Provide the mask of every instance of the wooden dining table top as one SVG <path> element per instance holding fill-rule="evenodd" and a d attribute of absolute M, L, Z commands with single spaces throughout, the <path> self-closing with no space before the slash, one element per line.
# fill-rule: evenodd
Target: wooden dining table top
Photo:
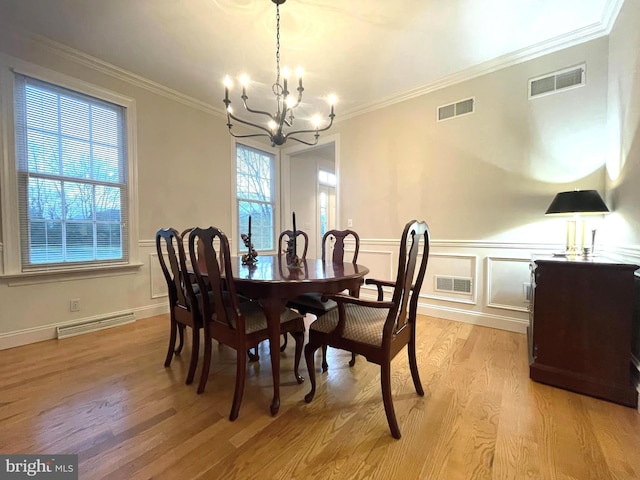
<path fill-rule="evenodd" d="M 342 263 L 324 262 L 320 259 L 305 259 L 299 267 L 291 267 L 287 266 L 285 255 L 258 255 L 258 261 L 252 265 L 243 265 L 241 257 L 232 257 L 231 261 L 234 281 L 242 283 L 280 283 L 284 284 L 299 283 L 310 283 L 314 284 L 331 283 L 341 279 L 354 279 L 361 278 L 369 272 L 368 268 L 362 265 L 350 263 Z"/>

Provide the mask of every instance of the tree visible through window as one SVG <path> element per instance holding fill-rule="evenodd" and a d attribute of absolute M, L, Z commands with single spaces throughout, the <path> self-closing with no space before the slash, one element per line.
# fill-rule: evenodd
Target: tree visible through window
<path fill-rule="evenodd" d="M 21 229 L 22 263 L 24 267 L 85 262 L 94 263 L 128 260 L 126 217 L 127 188 L 124 108 L 110 103 L 31 78 L 16 74 L 16 101 L 15 113 L 20 225 Z"/>
<path fill-rule="evenodd" d="M 250 214 L 252 221 L 252 242 L 257 251 L 273 250 L 274 246 L 275 170 L 275 158 L 272 154 L 237 143 L 236 148 L 236 188 L 238 215 L 238 247 L 241 252 L 245 247 L 239 235 L 248 231 L 248 219 Z"/>

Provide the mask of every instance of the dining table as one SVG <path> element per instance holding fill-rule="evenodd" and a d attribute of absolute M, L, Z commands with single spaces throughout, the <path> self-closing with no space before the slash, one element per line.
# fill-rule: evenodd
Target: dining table
<path fill-rule="evenodd" d="M 304 259 L 299 266 L 288 266 L 286 257 L 283 253 L 271 255 L 260 255 L 254 264 L 244 265 L 241 257 L 231 257 L 232 274 L 237 292 L 247 297 L 259 302 L 264 312 L 268 327 L 270 353 L 273 381 L 273 397 L 270 407 L 271 415 L 277 415 L 280 405 L 280 315 L 287 302 L 299 295 L 307 293 L 317 293 L 328 294 L 337 293 L 347 290 L 350 295 L 358 296 L 360 288 L 369 269 L 363 265 L 351 263 L 335 263 L 318 259 Z"/>

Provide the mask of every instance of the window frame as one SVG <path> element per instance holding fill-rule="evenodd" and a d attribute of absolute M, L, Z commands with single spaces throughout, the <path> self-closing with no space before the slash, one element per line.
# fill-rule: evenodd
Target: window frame
<path fill-rule="evenodd" d="M 273 174 L 273 235 L 274 233 L 273 244 L 274 248 L 271 250 L 260 250 L 259 252 L 266 255 L 277 253 L 277 239 L 280 232 L 280 211 L 281 207 L 280 196 L 280 159 L 279 150 L 268 145 L 246 139 L 238 139 L 231 137 L 231 162 L 232 184 L 231 195 L 232 199 L 231 204 L 232 233 L 228 236 L 231 247 L 231 251 L 233 255 L 238 255 L 239 238 L 237 238 L 239 226 L 239 202 L 237 194 L 237 146 L 241 145 L 273 155 L 274 159 Z"/>
<path fill-rule="evenodd" d="M 2 265 L 0 277 L 29 277 L 56 274 L 72 274 L 87 271 L 140 268 L 141 264 L 139 260 L 139 224 L 138 220 L 136 104 L 134 99 L 75 78 L 0 53 L 0 164 L 2 176 L 0 180 L 0 210 L 2 217 Z M 85 262 L 56 266 L 45 264 L 40 267 L 34 265 L 23 270 L 19 210 L 18 174 L 16 152 L 14 105 L 16 89 L 15 78 L 16 73 L 124 107 L 124 114 L 126 142 L 126 160 L 128 233 L 127 241 L 129 253 L 128 261 L 118 260 L 102 262 Z"/>

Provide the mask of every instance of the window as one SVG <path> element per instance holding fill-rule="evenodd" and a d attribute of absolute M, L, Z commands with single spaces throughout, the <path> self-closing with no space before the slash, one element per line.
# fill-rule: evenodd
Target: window
<path fill-rule="evenodd" d="M 241 239 L 240 235 L 247 232 L 249 216 L 251 216 L 252 226 L 252 242 L 256 250 L 261 251 L 273 250 L 275 242 L 275 222 L 274 218 L 275 206 L 275 155 L 240 143 L 236 143 L 236 190 L 238 225 L 238 248 L 240 252 L 246 248 Z"/>
<path fill-rule="evenodd" d="M 22 270 L 109 263 L 125 263 L 129 261 L 128 201 L 129 203 L 126 125 L 126 109 L 122 106 L 16 73 L 15 78 L 15 112 L 16 168 L 18 184 L 18 200 Z"/>
<path fill-rule="evenodd" d="M 335 187 L 337 182 L 336 176 L 334 173 L 324 170 L 320 169 L 318 172 L 318 180 L 321 185 L 323 185 Z"/>

